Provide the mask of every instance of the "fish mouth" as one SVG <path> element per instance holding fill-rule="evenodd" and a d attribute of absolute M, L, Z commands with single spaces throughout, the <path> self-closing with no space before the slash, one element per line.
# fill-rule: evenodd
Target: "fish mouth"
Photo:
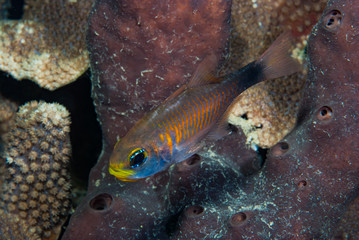
<path fill-rule="evenodd" d="M 109 169 L 109 173 L 114 176 L 118 179 L 122 181 L 127 181 L 132 182 L 140 180 L 138 179 L 134 179 L 128 178 L 129 176 L 134 175 L 135 172 L 133 170 L 129 170 L 121 168 L 115 165 L 111 165 L 110 163 Z"/>

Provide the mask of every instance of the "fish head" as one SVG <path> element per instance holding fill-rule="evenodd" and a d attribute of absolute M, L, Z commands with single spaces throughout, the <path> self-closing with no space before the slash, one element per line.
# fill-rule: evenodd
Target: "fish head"
<path fill-rule="evenodd" d="M 159 155 L 157 149 L 154 144 L 134 141 L 133 143 L 129 144 L 125 141 L 119 141 L 115 146 L 114 150 L 110 158 L 109 172 L 117 178 L 122 181 L 136 181 L 145 178 L 163 170 L 163 161 Z"/>

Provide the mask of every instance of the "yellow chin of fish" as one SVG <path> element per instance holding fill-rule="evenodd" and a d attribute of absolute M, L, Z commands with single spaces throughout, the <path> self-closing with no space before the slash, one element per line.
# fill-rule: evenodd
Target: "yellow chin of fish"
<path fill-rule="evenodd" d="M 109 170 L 110 174 L 114 176 L 120 180 L 123 181 L 136 181 L 139 179 L 129 179 L 128 176 L 134 175 L 135 172 L 132 170 L 127 170 L 123 169 L 117 165 L 111 165 L 110 163 Z"/>

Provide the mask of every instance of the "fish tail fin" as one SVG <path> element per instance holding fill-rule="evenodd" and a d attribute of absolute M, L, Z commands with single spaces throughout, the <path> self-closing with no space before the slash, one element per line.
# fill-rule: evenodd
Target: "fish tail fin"
<path fill-rule="evenodd" d="M 261 64 L 264 77 L 264 80 L 273 79 L 292 74 L 301 70 L 303 66 L 299 62 L 292 57 L 290 51 L 293 46 L 293 37 L 290 32 L 285 32 L 279 36 L 265 52 L 257 59 L 256 63 Z"/>

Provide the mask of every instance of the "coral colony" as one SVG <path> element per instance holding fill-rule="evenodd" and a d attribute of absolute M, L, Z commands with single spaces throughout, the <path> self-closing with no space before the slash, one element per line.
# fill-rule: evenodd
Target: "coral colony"
<path fill-rule="evenodd" d="M 89 175 L 87 192 L 80 202 L 75 196 L 84 188 L 76 182 L 76 172 L 88 168 L 86 158 L 81 159 L 71 151 L 80 144 L 82 152 L 89 152 L 93 147 L 90 140 L 80 141 L 69 137 L 79 126 L 71 123 L 79 109 L 74 108 L 71 113 L 59 104 L 41 101 L 41 97 L 19 102 L 15 96 L 24 94 L 27 88 L 20 84 L 18 91 L 9 96 L 7 85 L 14 86 L 15 79 L 1 74 L 0 86 L 0 239 L 245 239 L 359 239 L 358 213 L 359 155 L 358 121 L 359 107 L 357 99 L 358 79 L 357 75 L 359 46 L 357 41 L 359 0 L 274 1 L 254 0 L 166 0 L 160 1 L 118 0 L 76 1 L 30 1 L 25 1 L 22 19 L 10 20 L 5 18 L 12 8 L 7 1 L 0 1 L 1 12 L 0 31 L 0 68 L 16 79 L 29 79 L 34 81 L 51 95 L 59 88 L 74 92 L 75 84 L 68 84 L 76 80 L 90 65 L 93 101 L 102 130 L 102 153 Z M 291 55 L 304 63 L 303 71 L 294 75 L 261 83 L 244 92 L 235 104 L 229 120 L 233 133 L 221 139 L 205 141 L 199 153 L 165 171 L 136 182 L 123 182 L 110 175 L 108 170 L 109 158 L 115 143 L 125 135 L 135 122 L 160 104 L 177 89 L 187 82 L 209 50 L 220 59 L 219 75 L 223 75 L 241 67 L 260 56 L 283 31 L 290 31 L 296 38 Z M 81 167 L 70 170 L 70 163 L 80 163 Z M 89 127 L 86 132 L 96 131 Z"/>
<path fill-rule="evenodd" d="M 31 79 L 40 86 L 49 90 L 53 90 L 70 83 L 76 80 L 88 67 L 89 63 L 88 54 L 85 43 L 86 21 L 93 1 L 41 1 L 27 0 L 24 9 L 23 18 L 20 20 L 2 20 L 0 23 L 0 61 L 0 69 L 9 73 L 16 79 Z"/>
<path fill-rule="evenodd" d="M 20 107 L 15 117 L 14 125 L 6 137 L 7 146 L 5 150 L 6 154 L 2 161 L 6 160 L 6 170 L 3 170 L 1 196 L 1 232 L 3 239 L 10 239 L 14 236 L 31 239 L 48 238 L 58 235 L 70 209 L 70 179 L 68 168 L 68 163 L 71 152 L 71 147 L 69 137 L 70 123 L 69 112 L 61 105 L 33 101 Z"/>

